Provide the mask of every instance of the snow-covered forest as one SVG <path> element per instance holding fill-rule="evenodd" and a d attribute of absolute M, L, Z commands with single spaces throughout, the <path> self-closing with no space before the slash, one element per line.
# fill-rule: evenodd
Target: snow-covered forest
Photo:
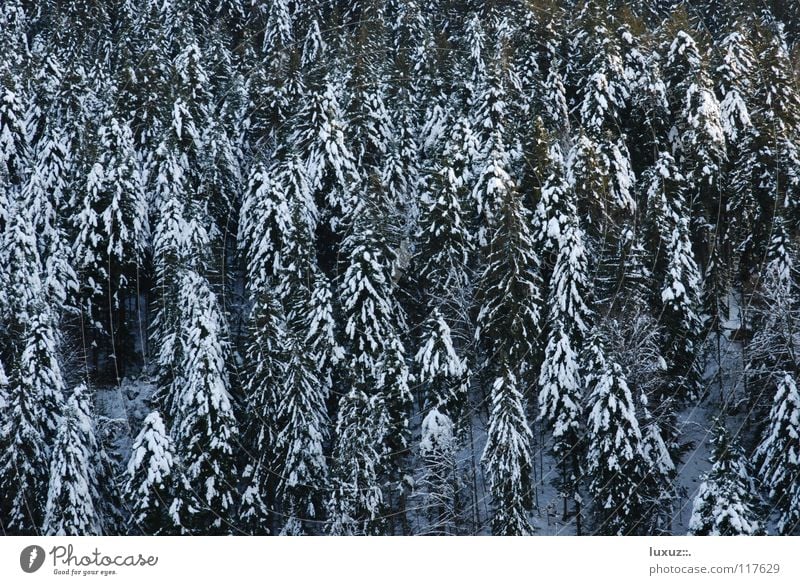
<path fill-rule="evenodd" d="M 617 535 L 800 534 L 800 273 L 800 77 L 800 3 L 780 0 L 3 0 L 0 9 L 0 528 L 3 534 Z"/>

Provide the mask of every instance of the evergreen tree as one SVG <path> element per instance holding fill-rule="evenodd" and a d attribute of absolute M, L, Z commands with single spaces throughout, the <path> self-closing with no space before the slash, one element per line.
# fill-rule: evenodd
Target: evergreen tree
<path fill-rule="evenodd" d="M 356 220 L 351 231 L 343 242 L 343 248 L 347 255 L 347 267 L 339 288 L 343 316 L 345 320 L 344 331 L 350 350 L 350 367 L 356 379 L 362 379 L 366 376 L 375 375 L 378 362 L 394 337 L 399 321 L 399 309 L 393 296 L 394 287 L 393 266 L 396 256 L 390 244 L 385 227 L 379 214 L 380 210 L 374 203 L 366 201 L 355 214 Z"/>
<path fill-rule="evenodd" d="M 647 194 L 648 220 L 656 249 L 656 278 L 660 285 L 660 297 L 654 300 L 661 309 L 661 320 L 663 327 L 662 354 L 667 363 L 669 376 L 679 381 L 678 390 L 675 394 L 678 400 L 699 395 L 700 377 L 698 356 L 703 323 L 703 317 L 700 301 L 702 293 L 701 285 L 702 281 L 690 240 L 688 220 L 689 211 L 686 207 L 683 192 L 686 177 L 677 169 L 673 156 L 662 151 L 655 165 L 647 174 Z"/>
<path fill-rule="evenodd" d="M 756 56 L 749 40 L 741 29 L 747 24 L 741 22 L 741 27 L 727 34 L 720 43 L 721 61 L 717 68 L 717 72 L 719 76 L 718 93 L 721 97 L 720 103 L 722 124 L 729 146 L 735 148 L 739 138 L 744 137 L 752 124 L 750 110 L 750 105 L 754 90 L 752 73 L 756 65 Z"/>
<path fill-rule="evenodd" d="M 20 186 L 24 181 L 26 174 L 26 165 L 30 155 L 29 133 L 25 123 L 27 115 L 21 81 L 14 73 L 1 72 L 3 84 L 2 95 L 0 102 L 0 179 L 4 184 L 12 186 Z M 8 217 L 1 217 L 2 221 L 7 221 Z"/>
<path fill-rule="evenodd" d="M 731 436 L 721 421 L 717 420 L 713 432 L 712 469 L 705 475 L 695 498 L 688 534 L 695 535 L 727 536 L 734 535 L 757 535 L 765 533 L 758 519 L 754 494 L 754 486 L 749 474 L 749 466 L 735 437 Z"/>
<path fill-rule="evenodd" d="M 287 346 L 288 356 L 283 385 L 277 396 L 276 422 L 277 427 L 273 450 L 275 459 L 274 467 L 277 477 L 277 489 L 284 519 L 282 534 L 295 535 L 315 533 L 316 524 L 322 517 L 322 497 L 327 487 L 327 465 L 323 451 L 327 433 L 327 418 L 323 386 L 317 376 L 312 357 L 304 353 L 300 345 L 295 342 Z"/>
<path fill-rule="evenodd" d="M 700 277 L 692 254 L 691 245 L 688 239 L 688 221 L 682 217 L 668 241 L 666 252 L 668 259 L 667 271 L 661 293 L 661 301 L 663 305 L 663 320 L 667 334 L 668 344 L 665 353 L 671 361 L 673 371 L 681 382 L 679 394 L 688 397 L 698 395 L 700 382 L 699 361 L 699 346 L 701 330 L 700 301 L 697 292 L 700 288 Z"/>
<path fill-rule="evenodd" d="M 798 178 L 795 170 L 799 159 L 795 138 L 800 127 L 800 98 L 794 85 L 785 72 L 790 65 L 785 40 L 779 32 L 767 31 L 763 49 L 759 53 L 759 65 L 751 112 L 752 128 L 742 141 L 741 152 L 733 173 L 734 197 L 731 203 L 731 216 L 736 228 L 737 242 L 742 248 L 740 266 L 743 278 L 760 271 L 763 257 L 771 238 L 770 228 L 776 215 L 784 215 L 796 224 L 796 203 L 798 187 Z M 788 215 L 779 209 L 788 208 Z"/>
<path fill-rule="evenodd" d="M 3 421 L 0 425 L 0 494 L 0 522 L 6 531 L 24 535 L 38 534 L 43 522 L 47 497 L 48 461 L 51 448 L 49 422 L 57 422 L 60 412 L 50 413 L 45 411 L 46 405 L 38 376 L 40 372 L 37 361 L 39 355 L 36 339 L 29 336 L 18 365 L 12 370 L 9 389 L 4 391 Z"/>
<path fill-rule="evenodd" d="M 99 520 L 98 528 L 103 535 L 118 535 L 123 533 L 124 529 L 123 505 L 117 479 L 119 473 L 116 465 L 107 452 L 103 439 L 99 434 L 86 384 L 82 383 L 75 387 L 69 398 L 68 406 L 74 408 L 78 416 L 81 431 L 84 437 L 89 465 L 88 481 L 91 495 Z"/>
<path fill-rule="evenodd" d="M 160 415 L 157 411 L 153 411 L 145 418 L 141 429 L 131 447 L 131 453 L 126 472 L 126 480 L 123 488 L 126 500 L 131 513 L 129 523 L 137 531 L 145 535 L 179 534 L 179 519 L 174 516 L 173 504 L 179 477 L 172 443 Z"/>
<path fill-rule="evenodd" d="M 537 256 L 529 226 L 529 216 L 523 207 L 518 193 L 509 184 L 498 195 L 498 208 L 487 250 L 486 267 L 481 278 L 478 295 L 480 306 L 477 322 L 476 337 L 485 345 L 490 360 L 504 360 L 515 371 L 523 374 L 535 364 L 539 349 L 536 343 L 540 333 L 541 321 L 541 281 Z"/>
<path fill-rule="evenodd" d="M 620 366 L 613 362 L 590 384 L 589 411 L 587 427 L 587 476 L 591 478 L 588 489 L 593 501 L 594 534 L 628 535 L 641 533 L 645 512 L 644 483 L 650 470 L 642 448 L 643 441 L 632 396 Z"/>
<path fill-rule="evenodd" d="M 800 472 L 800 454 L 797 440 L 800 436 L 800 398 L 794 378 L 791 374 L 786 374 L 778 385 L 769 418 L 769 424 L 764 433 L 764 437 L 755 454 L 756 461 L 760 462 L 759 476 L 764 477 L 764 484 L 779 513 L 778 530 L 780 534 L 794 534 L 800 525 L 800 491 L 797 486 Z"/>
<path fill-rule="evenodd" d="M 90 484 L 91 478 L 90 446 L 87 442 L 87 435 L 82 427 L 86 423 L 76 401 L 71 399 L 68 404 L 54 445 L 50 467 L 50 478 L 42 530 L 46 535 L 67 536 L 98 535 L 102 533 L 101 523 Z"/>
<path fill-rule="evenodd" d="M 767 254 L 767 262 L 761 281 L 761 290 L 754 296 L 751 314 L 755 330 L 753 337 L 747 348 L 749 357 L 748 376 L 758 389 L 764 388 L 763 392 L 754 392 L 750 399 L 751 406 L 756 406 L 762 419 L 768 405 L 756 404 L 758 394 L 770 395 L 772 386 L 781 380 L 785 372 L 795 372 L 800 362 L 797 355 L 795 331 L 800 323 L 800 308 L 796 302 L 797 280 L 794 256 L 794 247 L 789 238 L 785 223 L 781 217 L 776 217 L 773 228 L 773 234 Z"/>
<path fill-rule="evenodd" d="M 33 227 L 37 234 L 39 253 L 44 269 L 42 276 L 48 297 L 54 306 L 63 306 L 67 303 L 74 304 L 78 285 L 77 277 L 72 267 L 70 244 L 67 240 L 67 230 L 66 211 L 68 203 L 72 168 L 71 154 L 67 140 L 62 131 L 54 130 L 40 140 L 36 153 L 35 167 L 23 189 L 22 196 L 26 209 L 39 210 L 32 219 L 34 223 Z"/>
<path fill-rule="evenodd" d="M 564 516 L 566 520 L 568 499 L 573 500 L 576 506 L 576 517 L 580 518 L 580 497 L 578 490 L 583 472 L 582 465 L 582 453 L 584 446 L 581 416 L 582 406 L 582 373 L 578 353 L 588 333 L 591 314 L 584 300 L 587 292 L 586 257 L 582 242 L 582 232 L 573 219 L 562 236 L 550 287 L 548 302 L 550 307 L 548 339 L 538 381 L 539 418 L 546 422 L 552 430 L 553 440 L 552 450 L 560 468 L 559 487 L 564 497 Z"/>
<path fill-rule="evenodd" d="M 424 191 L 418 238 L 418 251 L 415 260 L 421 285 L 433 304 L 448 303 L 456 312 L 462 307 L 469 290 L 471 273 L 469 266 L 472 249 L 472 237 L 468 228 L 468 217 L 464 209 L 466 192 L 469 180 L 469 160 L 465 160 L 462 146 L 471 141 L 469 126 L 455 124 L 445 145 L 441 163 L 436 173 L 430 179 L 429 193 Z"/>
<path fill-rule="evenodd" d="M 247 368 L 245 387 L 245 402 L 249 416 L 244 422 L 243 431 L 249 461 L 243 472 L 246 483 L 240 510 L 240 517 L 247 532 L 257 534 L 267 532 L 271 516 L 270 501 L 276 479 L 271 471 L 272 467 L 271 447 L 274 443 L 277 426 L 276 412 L 278 391 L 283 379 L 286 366 L 286 325 L 283 310 L 270 287 L 266 287 L 257 293 L 250 315 L 249 330 L 250 334 L 245 357 Z"/>
<path fill-rule="evenodd" d="M 369 397 L 362 391 L 354 388 L 340 397 L 335 434 L 336 439 L 332 453 L 331 490 L 328 506 L 327 532 L 332 535 L 377 535 L 382 533 L 385 525 L 385 501 L 379 481 L 381 453 L 376 447 L 381 445 L 386 425 L 385 407 L 380 396 Z"/>
<path fill-rule="evenodd" d="M 460 420 L 459 415 L 465 401 L 468 372 L 466 361 L 458 355 L 454 347 L 451 331 L 439 309 L 434 308 L 424 325 L 424 341 L 414 358 L 420 370 L 419 383 L 427 385 L 426 404 L 439 414 Z"/>
<path fill-rule="evenodd" d="M 540 196 L 535 208 L 533 222 L 533 235 L 536 248 L 542 251 L 544 259 L 542 263 L 543 281 L 549 283 L 556 257 L 560 250 L 560 244 L 562 236 L 566 231 L 569 223 L 577 213 L 574 200 L 574 193 L 567 180 L 565 173 L 563 156 L 558 143 L 548 144 L 545 160 L 541 162 L 546 177 L 541 188 Z"/>
<path fill-rule="evenodd" d="M 678 31 L 670 44 L 663 69 L 667 86 L 667 95 L 674 121 L 670 134 L 673 149 L 678 163 L 688 179 L 685 189 L 686 204 L 692 213 L 689 226 L 692 244 L 701 264 L 705 265 L 713 250 L 714 239 L 708 228 L 723 210 L 720 193 L 720 175 L 727 156 L 719 102 L 714 92 L 703 57 L 695 40 L 685 29 L 685 25 L 678 12 Z"/>
<path fill-rule="evenodd" d="M 527 535 L 534 532 L 526 513 L 532 506 L 531 480 L 532 464 L 531 444 L 532 434 L 528 425 L 522 396 L 518 390 L 516 377 L 506 368 L 503 375 L 495 379 L 492 390 L 492 409 L 490 415 L 486 446 L 482 458 L 491 488 L 494 507 L 492 522 L 492 533 L 496 535 Z"/>
<path fill-rule="evenodd" d="M 355 158 L 346 139 L 349 127 L 340 106 L 340 89 L 330 76 L 319 88 L 314 88 L 303 101 L 304 105 L 298 114 L 290 140 L 306 165 L 308 181 L 317 204 L 334 232 L 340 231 L 340 224 L 354 212 L 354 194 L 361 181 L 355 165 Z"/>
<path fill-rule="evenodd" d="M 238 433 L 237 424 L 233 414 L 226 362 L 228 349 L 224 321 L 219 309 L 216 298 L 205 279 L 191 270 L 184 270 L 180 283 L 180 305 L 184 307 L 185 337 L 182 341 L 184 352 L 180 367 L 181 383 L 177 390 L 176 418 L 172 433 L 175 438 L 175 448 L 183 468 L 182 481 L 178 489 L 176 510 L 184 532 L 189 534 L 228 533 L 233 529 L 231 523 L 235 490 L 235 469 L 234 448 Z"/>

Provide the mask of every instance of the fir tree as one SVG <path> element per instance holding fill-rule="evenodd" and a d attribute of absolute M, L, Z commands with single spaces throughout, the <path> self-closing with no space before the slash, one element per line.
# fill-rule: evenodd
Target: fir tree
<path fill-rule="evenodd" d="M 553 440 L 553 451 L 561 471 L 559 486 L 564 496 L 564 517 L 567 517 L 567 500 L 572 499 L 577 507 L 576 514 L 580 519 L 580 498 L 578 487 L 583 473 L 581 460 L 584 446 L 581 416 L 583 396 L 582 389 L 582 374 L 578 353 L 588 333 L 591 314 L 584 300 L 587 292 L 586 258 L 582 242 L 582 232 L 573 219 L 562 236 L 550 287 L 548 300 L 550 307 L 548 339 L 538 380 L 539 418 L 546 422 L 552 430 Z"/>
<path fill-rule="evenodd" d="M 700 337 L 702 333 L 703 318 L 701 305 L 702 281 L 690 239 L 687 210 L 683 193 L 685 178 L 677 168 L 673 156 L 662 151 L 655 165 L 647 174 L 647 201 L 649 226 L 654 232 L 652 245 L 657 246 L 655 279 L 660 282 L 660 296 L 655 300 L 662 312 L 661 319 L 663 326 L 662 354 L 667 363 L 669 375 L 681 382 L 676 396 L 678 400 L 699 395 L 700 376 L 698 359 Z"/>
<path fill-rule="evenodd" d="M 465 399 L 468 372 L 466 361 L 458 355 L 454 347 L 451 330 L 437 307 L 431 313 L 424 325 L 424 340 L 414 358 L 420 369 L 419 382 L 427 386 L 426 403 L 433 410 L 459 420 L 460 411 Z"/>
<path fill-rule="evenodd" d="M 378 362 L 393 338 L 399 321 L 399 310 L 394 299 L 393 265 L 395 261 L 395 251 L 391 248 L 376 205 L 366 201 L 355 215 L 356 219 L 352 230 L 343 243 L 343 248 L 347 255 L 347 267 L 339 288 L 342 310 L 345 321 L 344 334 L 349 343 L 351 368 L 357 378 L 375 374 Z"/>
<path fill-rule="evenodd" d="M 485 346 L 490 359 L 506 360 L 515 371 L 523 373 L 536 363 L 538 348 L 536 343 L 541 328 L 541 281 L 537 256 L 529 226 L 529 217 L 522 205 L 520 198 L 511 185 L 499 193 L 499 205 L 487 251 L 487 263 L 480 282 L 478 297 L 480 308 L 477 320 L 476 336 Z"/>
<path fill-rule="evenodd" d="M 327 431 L 327 419 L 324 388 L 317 376 L 312 357 L 306 354 L 295 341 L 287 347 L 288 356 L 283 385 L 276 397 L 277 406 L 275 415 L 277 426 L 273 449 L 275 460 L 274 467 L 277 477 L 277 489 L 284 519 L 282 534 L 295 535 L 315 533 L 316 524 L 322 517 L 322 497 L 327 487 L 327 465 L 323 452 Z"/>
<path fill-rule="evenodd" d="M 590 383 L 589 412 L 587 427 L 587 462 L 586 475 L 591 478 L 588 489 L 593 501 L 594 534 L 628 535 L 641 533 L 645 512 L 644 483 L 650 470 L 642 449 L 643 441 L 632 396 L 620 366 L 612 362 Z"/>
<path fill-rule="evenodd" d="M 74 408 L 78 416 L 80 429 L 84 436 L 89 466 L 88 481 L 91 495 L 99 520 L 98 528 L 103 535 L 118 535 L 123 533 L 124 529 L 123 505 L 117 479 L 119 474 L 116 463 L 112 460 L 107 451 L 102 437 L 99 433 L 86 384 L 82 383 L 75 387 L 68 401 L 68 407 Z"/>
<path fill-rule="evenodd" d="M 36 360 L 36 346 L 29 340 L 22 354 L 20 363 L 12 372 L 8 391 L 3 387 L 4 405 L 2 410 L 3 420 L 0 430 L 0 443 L 2 450 L 0 457 L 0 516 L 4 530 L 23 535 L 38 534 L 44 518 L 49 470 L 48 461 L 52 444 L 49 440 L 48 420 L 58 421 L 56 413 L 46 413 L 41 386 L 35 382 L 38 370 Z"/>
<path fill-rule="evenodd" d="M 695 535 L 727 536 L 734 535 L 758 535 L 764 532 L 757 515 L 753 483 L 749 473 L 749 467 L 736 438 L 731 436 L 721 421 L 716 421 L 713 436 L 712 469 L 705 475 L 695 498 L 688 534 Z"/>
<path fill-rule="evenodd" d="M 271 287 L 267 286 L 258 292 L 250 314 L 249 329 L 250 333 L 245 356 L 247 371 L 245 386 L 245 404 L 250 415 L 242 428 L 249 460 L 243 473 L 246 483 L 240 510 L 240 517 L 247 531 L 256 534 L 266 532 L 271 518 L 270 507 L 270 498 L 274 490 L 275 478 L 272 469 L 271 447 L 274 443 L 277 426 L 276 409 L 278 402 L 277 397 L 286 366 L 286 326 L 284 313 Z"/>
<path fill-rule="evenodd" d="M 361 391 L 354 388 L 340 398 L 335 434 L 336 439 L 332 453 L 331 490 L 328 506 L 327 532 L 333 535 L 381 535 L 385 525 L 385 501 L 379 481 L 381 453 L 375 447 L 382 444 L 386 423 L 385 407 L 379 395 L 371 398 Z"/>
<path fill-rule="evenodd" d="M 482 458 L 491 488 L 494 507 L 492 522 L 492 533 L 496 535 L 527 535 L 534 532 L 526 513 L 532 506 L 530 478 L 532 470 L 532 457 L 531 450 L 532 434 L 528 425 L 522 397 L 517 387 L 517 379 L 507 368 L 503 375 L 495 380 L 492 389 L 492 409 L 490 415 L 486 446 Z"/>
<path fill-rule="evenodd" d="M 235 467 L 234 448 L 238 431 L 231 404 L 227 365 L 227 348 L 225 326 L 214 295 L 205 279 L 192 271 L 187 269 L 182 275 L 180 304 L 184 307 L 185 337 L 182 341 L 184 352 L 181 368 L 181 383 L 177 390 L 176 416 L 173 431 L 176 452 L 180 458 L 183 469 L 182 481 L 179 487 L 177 509 L 184 532 L 191 534 L 227 533 L 232 530 L 231 520 L 233 512 Z"/>
<path fill-rule="evenodd" d="M 126 472 L 126 480 L 123 488 L 126 500 L 130 510 L 130 525 L 143 535 L 179 534 L 180 520 L 174 514 L 173 504 L 179 477 L 172 443 L 160 415 L 157 411 L 153 411 L 144 420 L 140 431 L 132 445 Z"/>
<path fill-rule="evenodd" d="M 53 305 L 62 306 L 67 303 L 74 304 L 78 285 L 77 277 L 72 267 L 70 244 L 67 239 L 67 230 L 66 211 L 68 204 L 72 167 L 71 155 L 68 141 L 61 131 L 55 129 L 41 140 L 36 151 L 35 167 L 22 191 L 23 202 L 27 208 L 38 210 L 33 220 L 33 228 L 38 233 L 37 242 L 44 271 L 42 276 L 48 297 Z"/>
<path fill-rule="evenodd" d="M 778 530 L 780 534 L 794 534 L 800 525 L 800 491 L 797 487 L 800 470 L 800 456 L 798 442 L 800 435 L 800 398 L 794 378 L 791 374 L 786 374 L 778 384 L 769 418 L 769 424 L 764 433 L 764 437 L 755 454 L 756 461 L 760 463 L 759 476 L 763 477 L 769 495 L 779 513 Z"/>
<path fill-rule="evenodd" d="M 61 424 L 53 450 L 50 468 L 50 478 L 42 530 L 46 535 L 66 536 L 101 535 L 100 520 L 90 484 L 91 473 L 91 453 L 86 434 L 82 428 L 85 422 L 76 401 L 70 400 Z"/>

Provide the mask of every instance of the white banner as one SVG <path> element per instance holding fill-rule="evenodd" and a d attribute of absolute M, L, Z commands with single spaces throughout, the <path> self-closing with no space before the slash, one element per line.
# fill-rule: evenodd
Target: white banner
<path fill-rule="evenodd" d="M 278 538 L 262 537 L 94 537 L 72 538 L 46 537 L 0 537 L 0 585 L 59 583 L 121 585 L 125 584 L 200 583 L 228 584 L 255 583 L 326 584 L 330 583 L 427 585 L 432 584 L 472 584 L 489 585 L 510 583 L 537 584 L 562 583 L 721 583 L 800 583 L 800 537 L 664 537 L 533 537 L 522 538 L 478 537 L 337 538 L 333 537 Z"/>

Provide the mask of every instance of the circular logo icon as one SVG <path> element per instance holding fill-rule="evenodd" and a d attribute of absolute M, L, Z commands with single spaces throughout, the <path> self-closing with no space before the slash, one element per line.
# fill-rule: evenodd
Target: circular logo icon
<path fill-rule="evenodd" d="M 22 570 L 27 573 L 33 573 L 41 568 L 45 560 L 45 552 L 43 548 L 37 545 L 30 545 L 23 549 L 20 555 L 20 565 Z"/>

